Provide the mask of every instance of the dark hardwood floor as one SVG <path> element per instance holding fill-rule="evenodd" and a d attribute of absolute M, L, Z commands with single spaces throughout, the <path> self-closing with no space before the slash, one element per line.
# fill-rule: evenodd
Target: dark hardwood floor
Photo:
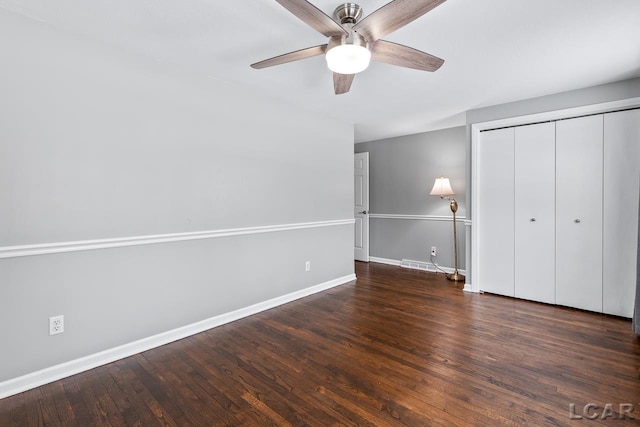
<path fill-rule="evenodd" d="M 478 426 L 515 425 L 543 426 L 577 423 L 634 425 L 640 421 L 640 343 L 632 331 L 628 320 L 496 296 L 464 293 L 441 275 L 378 264 L 356 263 L 357 282 L 350 283 L 143 353 L 0 401 L 0 426 L 64 425 L 75 426 L 231 425 L 282 426 L 368 425 L 377 426 L 409 425 Z"/>

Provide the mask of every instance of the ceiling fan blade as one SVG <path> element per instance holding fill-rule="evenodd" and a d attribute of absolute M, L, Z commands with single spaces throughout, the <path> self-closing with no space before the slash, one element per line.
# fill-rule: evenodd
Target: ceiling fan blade
<path fill-rule="evenodd" d="M 357 32 L 370 42 L 375 41 L 415 20 L 446 1 L 447 0 L 394 0 L 369 15 L 353 26 L 353 30 Z"/>
<path fill-rule="evenodd" d="M 346 35 L 349 33 L 339 24 L 315 6 L 307 1 L 305 0 L 275 0 L 289 11 L 308 25 L 327 37 Z"/>
<path fill-rule="evenodd" d="M 255 69 L 260 69 L 282 64 L 312 57 L 324 54 L 328 44 L 324 44 L 287 53 L 268 59 L 252 64 L 251 67 Z"/>
<path fill-rule="evenodd" d="M 370 46 L 372 60 L 399 66 L 420 70 L 433 72 L 440 68 L 444 61 L 443 59 L 434 56 L 407 46 L 383 40 L 378 40 Z"/>
<path fill-rule="evenodd" d="M 334 89 L 336 95 L 343 94 L 349 92 L 351 86 L 355 76 L 355 74 L 351 74 L 347 75 L 333 72 Z"/>

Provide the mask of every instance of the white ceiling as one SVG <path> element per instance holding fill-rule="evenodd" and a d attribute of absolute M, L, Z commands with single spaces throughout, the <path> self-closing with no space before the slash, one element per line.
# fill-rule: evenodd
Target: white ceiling
<path fill-rule="evenodd" d="M 464 112 L 470 109 L 576 89 L 640 76 L 640 0 L 449 0 L 417 20 L 384 38 L 445 58 L 445 64 L 435 74 L 376 63 L 357 76 L 349 94 L 333 95 L 332 77 L 322 56 L 261 70 L 250 69 L 249 64 L 290 51 L 325 43 L 325 37 L 311 29 L 273 0 L 90 0 L 0 0 L 0 7 L 152 58 L 156 61 L 247 86 L 290 104 L 354 124 L 356 142 L 409 134 L 464 124 Z M 330 16 L 340 1 L 335 0 L 313 0 L 315 5 Z M 366 15 L 384 5 L 388 0 L 359 0 Z"/>

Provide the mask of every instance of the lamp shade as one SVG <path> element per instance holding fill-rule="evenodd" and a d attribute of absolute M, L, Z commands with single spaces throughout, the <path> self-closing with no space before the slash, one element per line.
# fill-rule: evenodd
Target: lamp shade
<path fill-rule="evenodd" d="M 455 194 L 451 187 L 450 183 L 448 178 L 442 177 L 438 177 L 440 178 L 436 178 L 434 185 L 429 195 L 436 196 L 449 196 Z"/>

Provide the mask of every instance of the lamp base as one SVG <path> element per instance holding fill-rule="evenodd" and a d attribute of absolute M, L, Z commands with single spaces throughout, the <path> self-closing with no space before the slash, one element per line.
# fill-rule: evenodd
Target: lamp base
<path fill-rule="evenodd" d="M 464 282 L 465 280 L 465 276 L 462 275 L 457 272 L 454 273 L 445 275 L 447 276 L 445 277 L 449 280 L 456 282 Z"/>

